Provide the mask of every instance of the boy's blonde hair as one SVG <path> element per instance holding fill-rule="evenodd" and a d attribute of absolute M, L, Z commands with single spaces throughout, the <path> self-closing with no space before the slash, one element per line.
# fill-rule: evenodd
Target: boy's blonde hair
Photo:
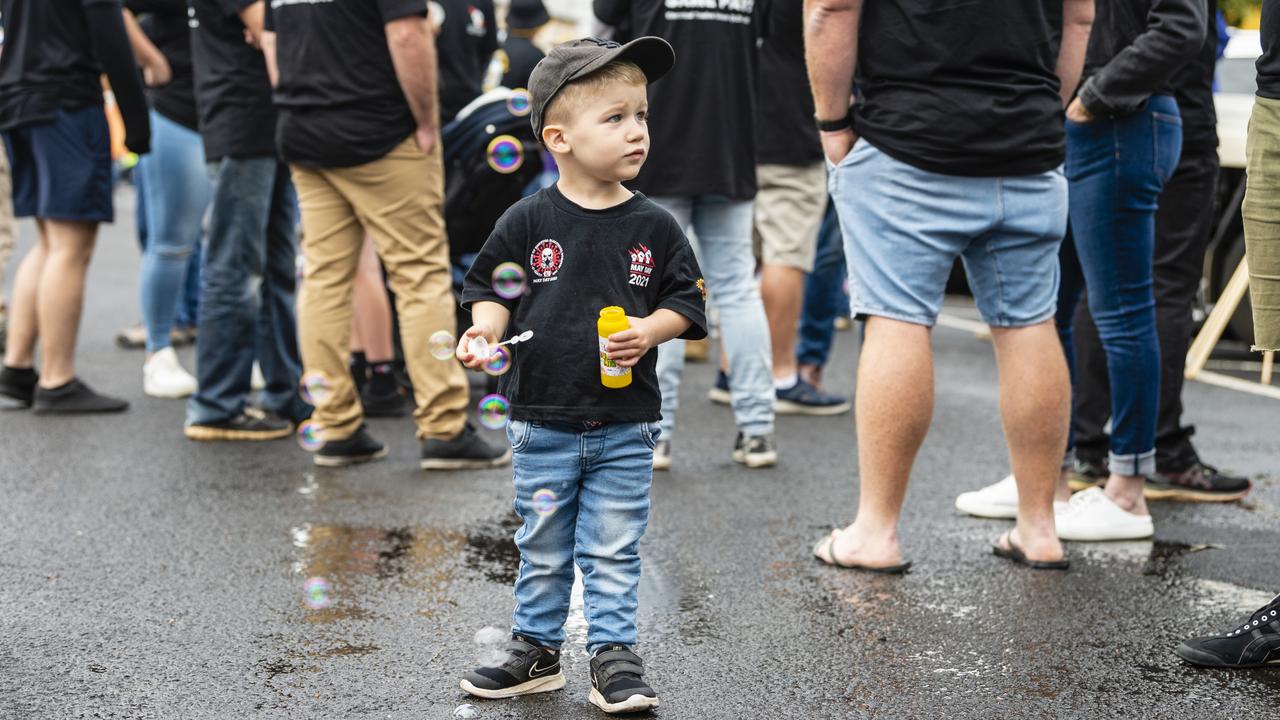
<path fill-rule="evenodd" d="M 544 113 L 544 125 L 562 124 L 581 112 L 587 101 L 595 91 L 608 84 L 621 82 L 633 85 L 646 85 L 647 77 L 637 64 L 627 60 L 616 60 L 582 78 L 577 79 L 565 85 L 553 96 Z"/>

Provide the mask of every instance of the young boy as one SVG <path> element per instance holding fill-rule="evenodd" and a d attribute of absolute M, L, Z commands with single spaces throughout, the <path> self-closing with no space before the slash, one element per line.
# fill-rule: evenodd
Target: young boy
<path fill-rule="evenodd" d="M 560 654 L 576 564 L 582 571 L 592 681 L 591 702 L 610 714 L 657 707 L 658 697 L 645 681 L 642 661 L 630 648 L 636 641 L 637 588 L 640 576 L 638 545 L 647 525 L 654 444 L 659 434 L 660 404 L 655 347 L 674 338 L 698 339 L 706 336 L 704 286 L 691 247 L 673 217 L 639 193 L 633 193 L 621 185 L 636 176 L 648 153 L 647 84 L 663 76 L 675 64 L 672 48 L 660 38 L 645 37 L 624 45 L 593 39 L 577 40 L 557 47 L 537 65 L 530 78 L 533 130 L 554 157 L 562 175 L 557 184 L 517 203 L 500 220 L 466 279 L 462 304 L 470 306 L 475 323 L 460 339 L 456 355 L 470 369 L 483 365 L 468 349 L 476 337 L 490 343 L 532 329 L 533 338 L 514 347 L 514 367 L 501 381 L 512 408 L 507 431 L 513 450 L 515 508 L 525 521 L 515 538 L 521 554 L 512 637 L 504 663 L 467 673 L 461 688 L 481 698 L 503 698 L 563 688 Z M 620 305 L 629 316 L 630 328 L 599 341 L 597 322 L 601 308 Z M 494 272 L 505 262 L 523 267 L 528 288 L 513 300 L 508 284 L 495 291 Z M 606 358 L 631 372 L 632 383 L 623 389 L 604 388 L 600 374 Z"/>

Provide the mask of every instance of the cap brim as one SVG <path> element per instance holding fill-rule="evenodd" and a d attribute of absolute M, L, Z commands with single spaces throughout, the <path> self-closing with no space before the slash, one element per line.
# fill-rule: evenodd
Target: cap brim
<path fill-rule="evenodd" d="M 602 68 L 612 62 L 619 60 L 625 60 L 635 63 L 645 75 L 649 83 L 655 82 L 667 74 L 673 68 L 675 61 L 675 54 L 671 45 L 661 37 L 645 36 L 631 41 L 609 52 L 603 54 L 574 73 L 570 80 L 582 77 Z"/>

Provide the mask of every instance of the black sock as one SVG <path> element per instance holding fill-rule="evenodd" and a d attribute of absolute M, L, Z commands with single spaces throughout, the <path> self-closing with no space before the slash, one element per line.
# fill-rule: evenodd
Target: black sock
<path fill-rule="evenodd" d="M 38 376 L 33 367 L 20 368 L 4 365 L 4 369 L 6 373 L 16 376 L 16 379 L 29 379 L 33 380 Z"/>
<path fill-rule="evenodd" d="M 393 366 L 391 362 L 370 363 L 370 387 L 372 391 L 377 394 L 390 394 L 396 392 L 396 380 L 393 371 Z"/>

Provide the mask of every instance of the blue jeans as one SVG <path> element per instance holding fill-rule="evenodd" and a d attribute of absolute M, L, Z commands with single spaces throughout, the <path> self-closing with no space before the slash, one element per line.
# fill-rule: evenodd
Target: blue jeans
<path fill-rule="evenodd" d="M 1112 430 L 1109 462 L 1111 471 L 1123 475 L 1149 475 L 1155 473 L 1155 441 L 1160 385 L 1160 357 L 1153 290 L 1153 262 L 1157 198 L 1178 164 L 1182 140 L 1181 121 L 1177 104 L 1171 96 L 1155 96 L 1142 111 L 1121 118 L 1102 119 L 1086 124 L 1067 123 L 1067 150 L 1066 171 L 1070 184 L 1070 215 L 1072 234 L 1084 284 L 1088 287 L 1088 305 L 1105 351 L 1111 390 Z M 1058 318 L 1070 318 L 1082 289 L 1078 283 L 1062 289 Z M 1072 342 L 1060 319 L 1059 328 L 1070 363 L 1074 364 Z"/>
<path fill-rule="evenodd" d="M 751 201 L 734 201 L 714 196 L 650 198 L 671 213 L 683 230 L 694 229 L 693 245 L 705 277 L 709 304 L 719 309 L 723 346 L 730 360 L 731 398 L 738 429 L 747 436 L 773 434 L 775 391 L 772 374 L 771 345 L 767 320 L 756 279 L 752 240 L 753 207 Z M 670 438 L 674 430 L 684 363 L 685 342 L 677 339 L 660 345 L 657 368 L 662 397 L 662 432 Z"/>
<path fill-rule="evenodd" d="M 200 135 L 152 110 L 150 114 L 152 131 L 152 151 L 141 157 L 135 170 L 138 198 L 139 237 L 144 251 L 140 273 L 141 308 L 147 331 L 147 350 L 153 353 L 170 345 L 170 331 L 176 325 L 187 327 L 196 324 L 199 299 L 200 242 L 203 235 L 203 220 L 212 192 Z"/>
<path fill-rule="evenodd" d="M 273 158 L 225 159 L 209 168 L 214 181 L 213 205 L 204 262 L 197 353 L 198 392 L 188 402 L 187 423 L 194 424 L 229 420 L 244 411 L 249 393 L 253 361 L 257 358 L 266 382 L 261 406 L 287 419 L 299 422 L 310 415 L 310 407 L 297 395 L 301 368 L 294 311 L 296 242 L 295 237 L 296 197 L 287 166 Z"/>
<path fill-rule="evenodd" d="M 638 587 L 641 571 L 639 542 L 647 527 L 654 444 L 662 431 L 657 423 L 618 423 L 588 429 L 583 426 L 511 420 L 506 430 L 513 449 L 515 509 L 525 522 L 514 538 L 522 557 L 515 589 L 514 631 L 546 647 L 557 648 L 562 644 L 574 577 L 575 563 L 583 573 L 585 617 L 589 625 L 587 643 L 590 652 L 610 643 L 633 645 L 637 642 L 636 616 Z"/>
<path fill-rule="evenodd" d="M 834 203 L 829 202 L 819 231 L 814 269 L 806 276 L 797 350 L 797 359 L 800 364 L 823 367 L 828 360 L 834 337 L 834 322 L 838 316 L 850 315 L 849 300 L 845 290 L 847 271 L 839 222 Z"/>

